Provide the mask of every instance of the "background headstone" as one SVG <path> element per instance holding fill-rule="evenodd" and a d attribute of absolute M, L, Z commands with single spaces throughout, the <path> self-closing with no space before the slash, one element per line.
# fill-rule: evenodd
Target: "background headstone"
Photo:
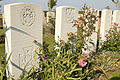
<path fill-rule="evenodd" d="M 116 23 L 120 25 L 120 10 L 115 10 L 113 13 L 113 23 Z"/>
<path fill-rule="evenodd" d="M 34 62 L 34 52 L 37 46 L 32 42 L 35 40 L 42 44 L 43 32 L 43 11 L 41 6 L 33 4 L 21 3 L 15 3 L 13 4 L 9 4 L 4 6 L 4 17 L 6 25 L 5 33 L 6 35 L 5 40 L 6 54 L 8 59 L 9 56 L 11 52 L 12 54 L 10 61 L 7 68 L 7 76 L 9 77 L 14 75 L 14 79 L 17 79 L 21 73 L 24 68 L 25 65 L 28 64 L 26 68 L 26 70 L 30 69 L 33 66 Z M 38 67 L 37 63 L 36 66 L 37 67 Z"/>
<path fill-rule="evenodd" d="M 56 10 L 56 20 L 55 35 L 55 41 L 58 42 L 60 41 L 58 40 L 64 40 L 66 43 L 68 39 L 67 33 L 72 32 L 76 32 L 77 31 L 77 27 L 73 27 L 73 23 L 72 22 L 73 20 L 77 20 L 78 18 L 78 9 L 74 7 L 68 6 L 59 6 L 61 7 L 57 7 Z"/>
<path fill-rule="evenodd" d="M 101 23 L 100 32 L 101 36 L 101 40 L 104 41 L 105 41 L 106 37 L 105 36 L 107 32 L 111 27 L 112 23 L 112 11 L 108 9 L 104 9 L 106 10 L 102 10 Z"/>
<path fill-rule="evenodd" d="M 47 12 L 47 23 L 48 23 L 50 19 L 54 19 L 55 17 L 55 12 Z"/>

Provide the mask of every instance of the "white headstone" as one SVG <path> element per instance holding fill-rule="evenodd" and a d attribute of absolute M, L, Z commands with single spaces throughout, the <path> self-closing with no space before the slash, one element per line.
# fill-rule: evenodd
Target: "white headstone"
<path fill-rule="evenodd" d="M 47 12 L 47 23 L 48 23 L 50 19 L 54 19 L 55 17 L 55 12 Z"/>
<path fill-rule="evenodd" d="M 34 52 L 37 46 L 35 45 L 34 45 L 33 41 L 35 40 L 42 44 L 43 32 L 43 11 L 41 6 L 33 4 L 21 3 L 17 3 L 13 4 L 9 4 L 4 6 L 4 14 L 6 25 L 7 25 L 5 33 L 6 35 L 5 39 L 6 51 L 7 59 L 11 52 L 12 54 L 10 61 L 7 68 L 7 76 L 9 77 L 14 75 L 14 79 L 17 79 L 20 75 L 22 71 L 23 70 L 25 65 L 28 63 L 26 70 L 30 69 L 33 66 L 34 62 Z M 36 67 L 38 66 L 36 63 Z"/>
<path fill-rule="evenodd" d="M 120 10 L 115 10 L 113 13 L 113 23 L 116 23 L 120 25 Z"/>
<path fill-rule="evenodd" d="M 112 21 L 112 11 L 107 9 L 103 10 L 102 10 L 101 23 L 100 29 L 101 39 L 103 41 L 105 41 L 106 37 L 105 36 L 107 32 L 111 27 Z"/>
<path fill-rule="evenodd" d="M 77 27 L 73 27 L 73 23 L 72 22 L 73 20 L 77 20 L 78 18 L 78 9 L 74 7 L 66 6 L 59 6 L 61 7 L 57 7 L 56 10 L 56 20 L 55 35 L 55 41 L 58 42 L 60 41 L 58 40 L 64 40 L 66 43 L 68 39 L 67 33 L 72 32 L 76 32 L 77 31 Z"/>

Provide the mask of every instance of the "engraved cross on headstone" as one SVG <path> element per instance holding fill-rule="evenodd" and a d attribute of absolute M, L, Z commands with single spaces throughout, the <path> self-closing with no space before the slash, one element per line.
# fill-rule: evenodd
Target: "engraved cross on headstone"
<path fill-rule="evenodd" d="M 33 46 L 31 46 L 23 48 L 23 50 L 24 54 L 19 54 L 19 66 L 21 66 L 21 67 L 26 65 L 29 64 L 27 65 L 32 65 L 31 61 L 33 60 L 32 55 Z"/>

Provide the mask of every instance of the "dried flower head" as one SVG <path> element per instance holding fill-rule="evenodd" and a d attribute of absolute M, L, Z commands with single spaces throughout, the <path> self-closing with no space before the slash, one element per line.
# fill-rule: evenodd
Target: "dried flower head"
<path fill-rule="evenodd" d="M 64 40 L 60 40 L 61 45 L 62 44 L 65 44 L 65 41 Z"/>

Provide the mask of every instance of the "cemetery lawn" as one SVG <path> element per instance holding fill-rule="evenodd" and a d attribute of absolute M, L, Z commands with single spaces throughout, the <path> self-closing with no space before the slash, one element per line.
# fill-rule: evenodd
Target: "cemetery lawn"
<path fill-rule="evenodd" d="M 44 41 L 49 45 L 48 48 L 51 53 L 54 49 L 55 41 L 54 43 L 55 38 L 54 40 L 54 35 L 46 35 L 43 37 L 43 41 Z"/>

